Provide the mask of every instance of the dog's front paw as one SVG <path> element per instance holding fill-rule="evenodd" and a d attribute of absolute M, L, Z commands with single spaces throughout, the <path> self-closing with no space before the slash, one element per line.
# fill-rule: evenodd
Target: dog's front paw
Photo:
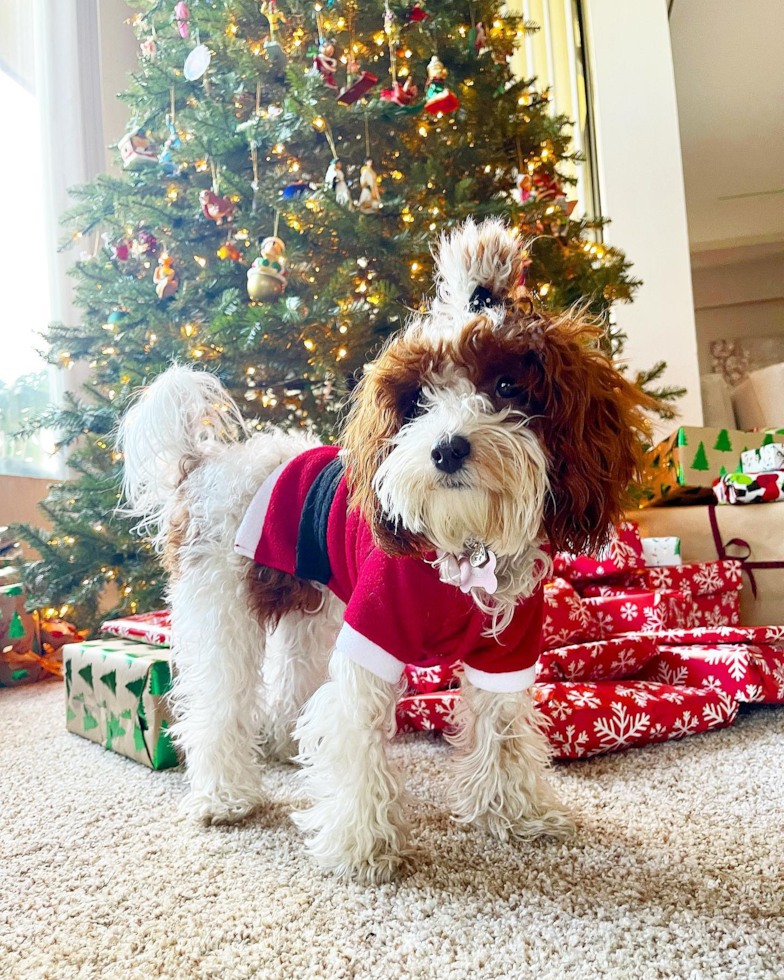
<path fill-rule="evenodd" d="M 390 881 L 405 867 L 412 852 L 405 844 L 405 830 L 386 821 L 383 827 L 340 827 L 323 820 L 324 815 L 319 806 L 292 813 L 292 819 L 302 832 L 310 834 L 305 843 L 306 849 L 319 867 L 342 880 L 353 880 L 363 884 L 382 884 Z"/>
<path fill-rule="evenodd" d="M 242 820 L 255 810 L 262 802 L 261 798 L 246 796 L 224 796 L 219 794 L 192 790 L 180 801 L 179 814 L 181 818 L 198 824 L 207 825 L 235 823 Z"/>

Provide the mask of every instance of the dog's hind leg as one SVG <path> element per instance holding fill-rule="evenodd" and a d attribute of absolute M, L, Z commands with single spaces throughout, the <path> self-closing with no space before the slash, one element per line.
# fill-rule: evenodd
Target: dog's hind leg
<path fill-rule="evenodd" d="M 231 553 L 223 544 L 203 543 L 181 563 L 171 587 L 174 677 L 173 704 L 175 713 L 174 738 L 185 754 L 190 792 L 183 801 L 182 813 L 202 822 L 231 822 L 246 816 L 261 800 L 261 773 L 256 745 L 260 721 L 261 664 L 268 635 L 249 602 L 249 563 L 242 557 Z"/>
<path fill-rule="evenodd" d="M 458 748 L 451 791 L 454 814 L 459 822 L 476 824 L 503 841 L 515 837 L 532 839 L 539 836 L 566 837 L 574 830 L 574 824 L 568 810 L 559 802 L 547 778 L 550 750 L 530 697 L 526 692 L 496 693 L 477 688 L 464 678 L 455 719 L 458 731 L 449 739 Z"/>
<path fill-rule="evenodd" d="M 405 843 L 407 829 L 403 812 L 402 793 L 397 774 L 387 759 L 386 745 L 395 728 L 395 708 L 400 686 L 381 679 L 339 652 L 334 652 L 329 665 L 330 680 L 320 688 L 307 703 L 296 729 L 304 786 L 313 803 L 309 809 L 293 814 L 294 822 L 308 835 L 307 849 L 321 867 L 341 877 L 374 883 L 389 880 L 406 856 Z"/>
<path fill-rule="evenodd" d="M 326 681 L 328 661 L 341 624 L 344 604 L 331 593 L 326 591 L 321 594 L 320 607 L 312 612 L 295 610 L 285 614 L 268 640 L 263 670 L 264 684 L 264 710 L 261 735 L 261 748 L 265 755 L 281 761 L 290 761 L 297 753 L 294 729 L 300 711 L 317 689 Z"/>

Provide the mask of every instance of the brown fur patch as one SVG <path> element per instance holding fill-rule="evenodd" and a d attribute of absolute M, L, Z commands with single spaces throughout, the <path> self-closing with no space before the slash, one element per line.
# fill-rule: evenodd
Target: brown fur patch
<path fill-rule="evenodd" d="M 180 559 L 180 553 L 186 542 L 189 523 L 189 514 L 183 493 L 178 489 L 179 505 L 174 517 L 170 523 L 161 559 L 164 568 L 171 580 L 175 580 L 179 573 Z"/>
<path fill-rule="evenodd" d="M 253 563 L 249 566 L 248 585 L 252 606 L 260 622 L 269 628 L 274 628 L 284 614 L 293 611 L 316 612 L 322 600 L 321 592 L 310 582 L 281 571 Z"/>

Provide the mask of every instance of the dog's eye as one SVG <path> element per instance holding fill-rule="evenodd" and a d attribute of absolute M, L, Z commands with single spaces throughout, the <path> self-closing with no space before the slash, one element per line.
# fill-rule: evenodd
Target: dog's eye
<path fill-rule="evenodd" d="M 501 398 L 508 399 L 512 399 L 517 397 L 522 393 L 522 388 L 513 378 L 502 376 L 497 380 L 495 390 L 497 395 Z"/>
<path fill-rule="evenodd" d="M 415 391 L 406 393 L 399 401 L 399 409 L 405 423 L 412 421 L 421 413 L 421 408 L 420 404 L 421 396 L 421 389 L 416 389 Z"/>

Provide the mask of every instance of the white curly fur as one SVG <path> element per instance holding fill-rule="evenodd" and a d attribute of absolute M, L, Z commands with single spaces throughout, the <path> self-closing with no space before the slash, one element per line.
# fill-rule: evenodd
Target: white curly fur
<path fill-rule="evenodd" d="M 478 223 L 470 218 L 456 230 L 442 234 L 435 251 L 437 291 L 428 318 L 412 320 L 411 329 L 415 330 L 424 328 L 427 335 L 448 338 L 464 326 L 472 293 L 477 286 L 485 286 L 499 301 L 499 305 L 487 312 L 489 316 L 500 322 L 504 315 L 503 300 L 516 285 L 515 272 L 519 267 L 517 260 L 521 245 L 501 219 L 490 218 Z"/>
<path fill-rule="evenodd" d="M 456 821 L 483 827 L 500 840 L 516 837 L 532 839 L 544 835 L 565 838 L 575 829 L 569 813 L 558 801 L 546 778 L 550 756 L 549 745 L 542 731 L 540 719 L 527 692 L 497 694 L 478 689 L 463 676 L 460 697 L 453 716 L 457 732 L 447 738 L 458 750 L 449 791 Z"/>

